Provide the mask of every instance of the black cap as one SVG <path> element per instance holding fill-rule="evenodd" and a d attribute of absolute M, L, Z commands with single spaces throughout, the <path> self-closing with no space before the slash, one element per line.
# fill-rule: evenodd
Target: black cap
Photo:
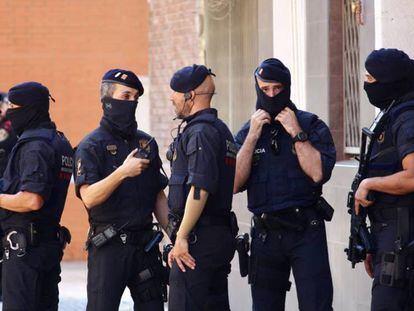
<path fill-rule="evenodd" d="M 279 60 L 275 58 L 270 58 L 263 61 L 255 71 L 255 76 L 262 81 L 267 82 L 277 82 L 282 83 L 285 87 L 289 87 L 291 83 L 291 78 L 289 69 Z"/>
<path fill-rule="evenodd" d="M 22 106 L 35 105 L 43 106 L 45 105 L 49 106 L 49 100 L 50 96 L 48 88 L 40 83 L 36 82 L 25 82 L 16 85 L 11 88 L 8 93 L 8 99 L 11 103 Z"/>
<path fill-rule="evenodd" d="M 102 79 L 102 82 L 118 83 L 135 89 L 138 90 L 139 96 L 143 95 L 144 91 L 143 85 L 139 79 L 136 75 L 136 74 L 131 71 L 120 69 L 112 69 L 105 73 Z"/>
<path fill-rule="evenodd" d="M 211 72 L 211 69 L 207 69 L 207 67 L 203 65 L 198 65 L 194 64 L 193 66 L 184 67 L 177 71 L 173 76 L 170 82 L 170 87 L 175 91 L 181 93 L 186 93 L 197 88 L 197 87 L 203 83 L 207 76 L 211 75 L 215 76 L 215 74 Z"/>
<path fill-rule="evenodd" d="M 383 48 L 379 50 L 375 50 L 369 54 L 366 60 L 365 65 L 366 70 L 377 80 L 383 83 L 387 83 L 399 81 L 403 80 L 413 75 L 413 62 L 406 53 L 400 50 L 396 49 L 385 49 Z"/>

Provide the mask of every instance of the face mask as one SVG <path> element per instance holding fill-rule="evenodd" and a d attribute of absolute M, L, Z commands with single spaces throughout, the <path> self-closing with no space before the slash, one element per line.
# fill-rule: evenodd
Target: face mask
<path fill-rule="evenodd" d="M 364 82 L 364 89 L 368 97 L 371 104 L 377 107 L 382 110 L 387 108 L 392 102 L 394 100 L 398 99 L 413 89 L 410 85 L 408 81 L 400 81 L 388 83 L 382 83 L 377 81 L 373 83 Z"/>
<path fill-rule="evenodd" d="M 366 93 L 371 104 L 382 110 L 389 106 L 394 99 L 393 88 L 393 84 L 388 82 L 388 84 L 376 82 L 372 83 L 364 82 L 364 89 Z"/>
<path fill-rule="evenodd" d="M 257 98 L 256 109 L 262 109 L 269 113 L 272 119 L 273 119 L 286 107 L 290 104 L 290 88 L 284 88 L 280 93 L 273 97 L 267 96 L 260 88 L 256 81 L 256 88 Z"/>
<path fill-rule="evenodd" d="M 12 109 L 8 109 L 6 113 L 6 119 L 10 120 L 13 129 L 15 133 L 19 136 L 23 133 L 24 130 L 31 128 L 35 128 L 39 125 L 44 122 L 49 122 L 50 120 L 49 114 L 47 111 L 35 109 L 35 107 L 29 105 L 18 108 Z"/>
<path fill-rule="evenodd" d="M 136 132 L 137 128 L 137 123 L 135 117 L 135 113 L 137 106 L 137 101 L 121 100 L 105 97 L 102 101 L 104 114 L 103 119 L 114 129 L 121 134 L 127 136 L 132 136 Z"/>

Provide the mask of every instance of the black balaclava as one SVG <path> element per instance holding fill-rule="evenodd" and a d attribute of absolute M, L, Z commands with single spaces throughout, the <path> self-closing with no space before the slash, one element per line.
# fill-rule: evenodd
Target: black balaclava
<path fill-rule="evenodd" d="M 108 127 L 123 138 L 130 139 L 134 136 L 137 130 L 137 124 L 135 116 L 136 109 L 138 104 L 137 100 L 121 100 L 110 97 L 104 97 L 101 99 L 102 107 L 104 113 L 101 122 L 101 124 Z M 102 83 L 115 83 L 127 86 L 137 90 L 140 97 L 144 93 L 144 89 L 140 80 L 132 71 L 121 69 L 112 69 L 105 73 L 102 79 Z"/>
<path fill-rule="evenodd" d="M 137 124 L 135 114 L 138 102 L 135 100 L 120 100 L 109 97 L 105 97 L 101 99 L 104 115 L 103 113 L 102 121 L 108 125 L 123 138 L 131 138 L 136 133 L 137 129 Z"/>
<path fill-rule="evenodd" d="M 18 108 L 12 109 L 8 109 L 6 113 L 6 118 L 11 121 L 12 127 L 16 134 L 20 136 L 25 130 L 39 127 L 41 123 L 50 122 L 49 109 L 49 100 L 50 96 L 48 88 L 37 82 L 26 82 L 13 86 L 8 93 L 8 99 L 11 103 L 21 106 Z"/>
<path fill-rule="evenodd" d="M 371 104 L 381 109 L 381 110 L 385 109 L 391 104 L 393 100 L 397 100 L 406 94 L 414 90 L 414 68 L 413 61 L 402 51 L 395 49 L 381 49 L 379 50 L 374 50 L 367 58 L 365 64 L 366 69 L 376 80 L 376 82 L 370 83 L 364 81 L 364 88 Z"/>
<path fill-rule="evenodd" d="M 291 77 L 289 70 L 280 60 L 274 58 L 270 58 L 263 61 L 255 71 L 255 83 L 257 98 L 256 109 L 262 109 L 269 113 L 273 120 L 285 107 L 291 107 L 295 106 L 291 103 L 290 96 Z M 256 79 L 266 82 L 278 82 L 283 85 L 283 89 L 280 93 L 273 97 L 267 96 L 260 88 Z"/>

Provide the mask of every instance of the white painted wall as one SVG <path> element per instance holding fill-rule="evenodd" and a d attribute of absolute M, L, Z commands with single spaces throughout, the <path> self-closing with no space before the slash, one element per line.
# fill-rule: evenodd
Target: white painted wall
<path fill-rule="evenodd" d="M 292 82 L 291 93 L 291 99 L 296 104 L 299 109 L 306 109 L 307 105 L 306 86 L 306 44 L 305 40 L 306 36 L 306 0 L 273 0 L 273 41 L 274 57 L 279 59 L 290 69 Z"/>
<path fill-rule="evenodd" d="M 138 106 L 136 112 L 136 119 L 138 124 L 138 128 L 143 131 L 151 135 L 150 132 L 150 108 L 149 93 L 149 89 L 150 85 L 148 76 L 140 76 L 139 78 L 141 81 L 143 85 L 144 89 L 144 93 L 139 99 Z"/>

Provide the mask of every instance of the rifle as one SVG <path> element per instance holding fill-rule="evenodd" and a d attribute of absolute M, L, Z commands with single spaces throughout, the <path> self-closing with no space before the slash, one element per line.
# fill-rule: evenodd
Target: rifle
<path fill-rule="evenodd" d="M 352 183 L 351 190 L 348 194 L 347 202 L 348 212 L 351 215 L 350 228 L 349 247 L 344 250 L 347 255 L 347 259 L 351 262 L 352 268 L 355 268 L 356 263 L 362 262 L 368 253 L 372 253 L 374 249 L 369 230 L 366 223 L 367 209 L 362 207 L 359 210 L 358 216 L 355 211 L 355 194 L 361 182 L 367 177 L 368 165 L 371 155 L 374 142 L 375 142 L 384 130 L 384 126 L 388 120 L 390 109 L 395 105 L 395 99 L 387 109 L 381 111 L 376 117 L 372 125 L 368 128 L 365 127 L 362 129 L 360 154 L 358 159 L 359 163 L 358 171 Z M 370 201 L 374 201 L 373 193 L 369 193 L 367 199 Z M 367 139 L 369 139 L 369 143 L 367 146 Z"/>

